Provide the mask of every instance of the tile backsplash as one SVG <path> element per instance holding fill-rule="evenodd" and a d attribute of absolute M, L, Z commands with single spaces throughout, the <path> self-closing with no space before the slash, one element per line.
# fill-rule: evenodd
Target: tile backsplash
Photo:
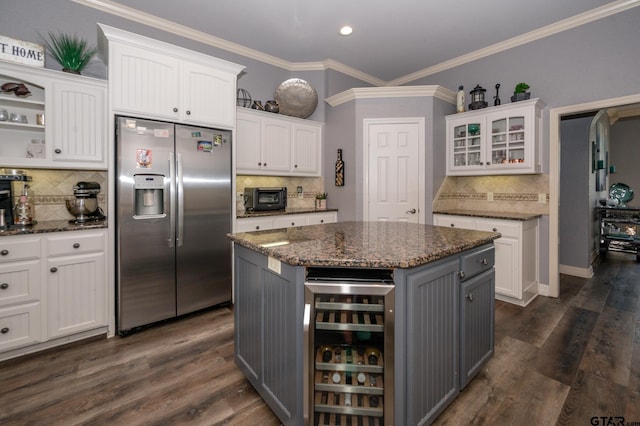
<path fill-rule="evenodd" d="M 447 210 L 456 209 L 490 211 L 501 211 L 521 213 L 548 214 L 549 210 L 549 176 L 545 174 L 529 175 L 481 176 L 471 176 L 447 177 L 440 188 L 433 203 L 433 210 Z M 541 196 L 544 202 L 540 202 Z"/>
<path fill-rule="evenodd" d="M 101 189 L 98 199 L 99 206 L 106 212 L 106 206 L 108 189 L 108 179 L 106 171 L 64 170 L 38 169 L 25 169 L 26 174 L 32 178 L 29 184 L 29 190 L 35 207 L 35 220 L 39 221 L 54 220 L 67 220 L 75 218 L 67 211 L 65 200 L 74 198 L 73 187 L 76 182 L 83 181 L 99 182 Z M 22 187 L 21 182 L 15 182 L 14 187 L 14 196 L 19 194 Z"/>
<path fill-rule="evenodd" d="M 315 204 L 316 194 L 324 191 L 324 183 L 322 177 L 289 177 L 267 176 L 238 175 L 236 179 L 236 191 L 240 193 L 243 192 L 245 187 L 286 187 L 288 196 L 287 202 L 287 206 L 291 208 L 313 208 Z M 237 199 L 236 202 L 237 212 L 244 212 L 244 202 Z M 302 187 L 303 192 L 301 199 L 298 195 L 297 190 L 298 186 Z"/>

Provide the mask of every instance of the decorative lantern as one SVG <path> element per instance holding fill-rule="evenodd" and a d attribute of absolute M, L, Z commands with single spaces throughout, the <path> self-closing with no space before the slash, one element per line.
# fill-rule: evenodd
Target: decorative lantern
<path fill-rule="evenodd" d="M 248 91 L 242 88 L 238 88 L 237 91 L 237 106 L 244 107 L 249 107 L 251 104 L 252 100 L 251 96 Z"/>
<path fill-rule="evenodd" d="M 489 105 L 487 103 L 485 100 L 485 95 L 486 89 L 482 88 L 478 83 L 474 89 L 470 91 L 471 98 L 471 102 L 469 105 L 469 110 L 475 110 L 485 108 Z"/>

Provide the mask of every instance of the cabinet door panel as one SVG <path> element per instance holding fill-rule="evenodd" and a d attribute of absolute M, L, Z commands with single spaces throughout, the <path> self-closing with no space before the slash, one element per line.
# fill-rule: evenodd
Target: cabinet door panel
<path fill-rule="evenodd" d="M 178 84 L 178 62 L 167 56 L 134 47 L 115 44 L 110 48 L 114 50 L 110 56 L 112 63 L 108 65 L 110 69 L 117 70 L 117 75 L 110 74 L 110 81 L 115 82 L 109 86 L 112 96 L 112 106 L 115 111 L 137 113 L 149 116 L 174 120 L 179 117 Z"/>
<path fill-rule="evenodd" d="M 269 218 L 242 218 L 237 220 L 237 226 L 235 232 L 247 232 L 274 229 L 273 220 L 270 216 Z"/>
<path fill-rule="evenodd" d="M 261 140 L 262 136 L 262 125 L 261 118 L 246 114 L 238 114 L 236 125 L 236 138 L 235 142 L 236 150 L 236 165 L 238 173 L 244 172 L 249 173 L 262 170 Z"/>
<path fill-rule="evenodd" d="M 503 237 L 498 239 L 494 240 L 495 252 L 496 293 L 520 299 L 521 297 L 521 279 L 519 253 L 519 240 L 507 237 Z"/>
<path fill-rule="evenodd" d="M 54 88 L 54 148 L 53 161 L 64 161 L 103 162 L 105 158 L 104 146 L 105 98 L 105 91 L 102 89 L 86 87 L 63 83 L 55 83 Z"/>
<path fill-rule="evenodd" d="M 321 166 L 322 162 L 321 155 L 321 128 L 299 124 L 295 124 L 293 128 L 292 151 L 293 155 L 292 172 L 298 174 L 307 174 L 313 176 L 321 176 Z"/>
<path fill-rule="evenodd" d="M 0 328 L 6 329 L 6 333 L 0 333 L 0 352 L 40 341 L 42 339 L 41 320 L 41 305 L 39 302 L 25 305 L 21 305 L 0 309 Z"/>
<path fill-rule="evenodd" d="M 91 329 L 106 324 L 105 294 L 105 265 L 104 252 L 84 255 L 55 258 L 47 260 L 48 325 L 50 338 L 57 337 Z"/>
<path fill-rule="evenodd" d="M 289 123 L 267 119 L 262 119 L 262 149 L 263 169 L 273 172 L 289 172 L 291 168 L 291 129 Z"/>
<path fill-rule="evenodd" d="M 494 274 L 492 269 L 463 283 L 460 302 L 461 312 L 461 355 L 460 388 L 463 389 L 473 378 L 493 355 L 494 349 L 494 319 L 495 315 Z"/>
<path fill-rule="evenodd" d="M 180 110 L 183 120 L 188 123 L 209 126 L 234 127 L 235 110 L 226 100 L 235 99 L 235 86 L 236 80 L 234 75 L 218 71 L 211 68 L 191 63 L 182 63 L 181 80 L 183 84 L 181 95 L 182 99 Z"/>
<path fill-rule="evenodd" d="M 25 262 L 14 262 L 6 264 L 0 264 L 0 306 L 4 306 L 31 301 L 39 301 L 41 293 L 41 264 L 40 260 L 34 260 Z"/>

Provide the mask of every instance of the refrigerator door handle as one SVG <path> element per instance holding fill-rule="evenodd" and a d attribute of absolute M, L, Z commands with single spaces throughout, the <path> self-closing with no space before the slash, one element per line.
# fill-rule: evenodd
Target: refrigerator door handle
<path fill-rule="evenodd" d="M 170 230 L 169 228 L 168 246 L 171 248 L 175 247 L 175 233 L 176 229 L 175 208 L 176 201 L 175 186 L 175 171 L 174 156 L 173 152 L 169 152 L 169 182 L 170 180 L 169 189 L 170 210 L 169 219 L 170 217 L 169 224 Z"/>
<path fill-rule="evenodd" d="M 184 196 L 183 173 L 183 161 L 181 153 L 177 153 L 177 179 L 178 211 L 177 215 L 178 219 L 177 228 L 177 247 L 182 247 L 184 238 Z"/>

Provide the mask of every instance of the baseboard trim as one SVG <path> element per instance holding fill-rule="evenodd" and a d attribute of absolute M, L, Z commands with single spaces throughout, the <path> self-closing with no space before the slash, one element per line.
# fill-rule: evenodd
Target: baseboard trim
<path fill-rule="evenodd" d="M 587 268 L 582 268 L 566 265 L 559 264 L 559 270 L 560 274 L 564 274 L 584 278 L 592 278 L 594 274 L 592 265 Z"/>

